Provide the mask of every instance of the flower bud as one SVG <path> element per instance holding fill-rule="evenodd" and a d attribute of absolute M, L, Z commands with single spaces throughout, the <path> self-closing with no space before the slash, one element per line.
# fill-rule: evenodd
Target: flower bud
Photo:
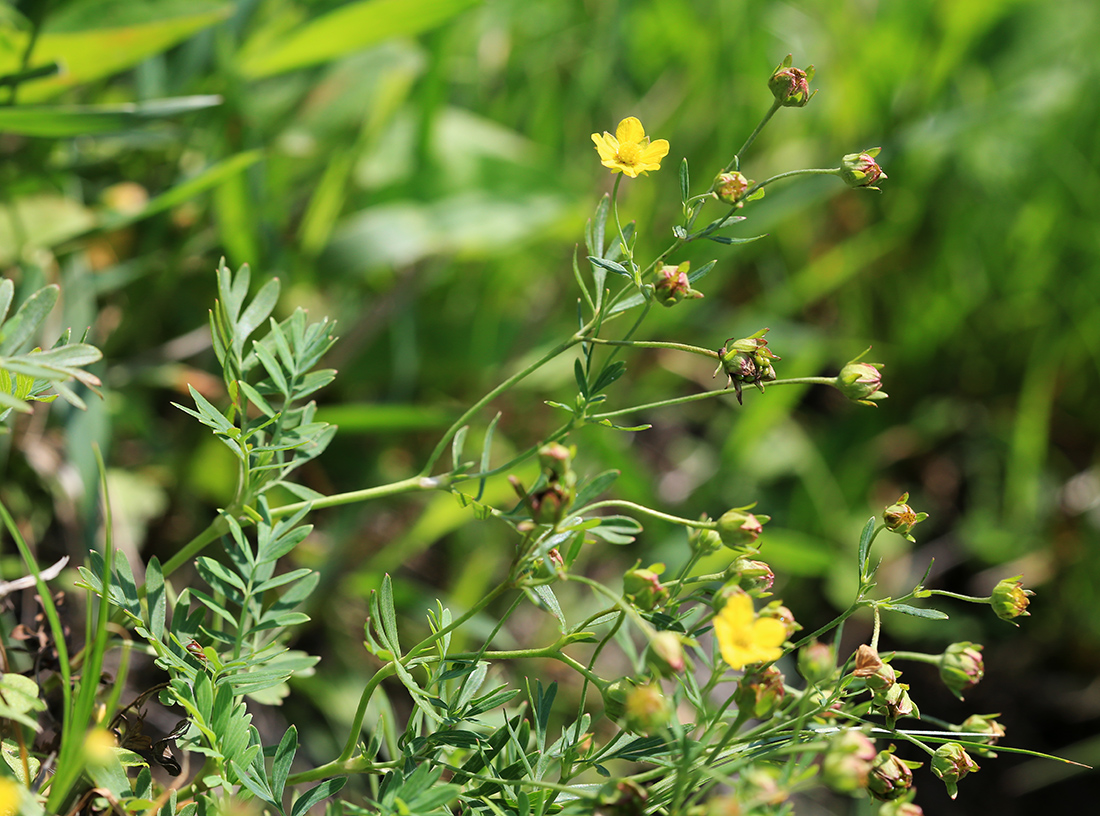
<path fill-rule="evenodd" d="M 671 709 L 659 685 L 654 683 L 643 686 L 637 686 L 626 695 L 623 723 L 624 729 L 636 734 L 651 735 L 668 725 L 671 714 Z"/>
<path fill-rule="evenodd" d="M 969 773 L 977 771 L 981 769 L 959 744 L 951 742 L 941 745 L 935 752 L 931 761 L 931 767 L 934 774 L 944 781 L 950 798 L 955 799 L 957 795 L 957 782 Z"/>
<path fill-rule="evenodd" d="M 843 729 L 833 736 L 823 756 L 822 769 L 822 780 L 829 789 L 837 793 L 851 794 L 866 787 L 873 762 L 877 755 L 873 741 L 862 732 L 855 729 Z"/>
<path fill-rule="evenodd" d="M 781 601 L 776 600 L 769 603 L 759 611 L 758 617 L 763 618 L 773 618 L 783 624 L 786 630 L 787 639 L 791 639 L 798 631 L 802 630 L 802 626 L 796 622 L 793 614 L 789 608 L 783 605 Z"/>
<path fill-rule="evenodd" d="M 868 778 L 868 790 L 876 798 L 887 801 L 901 798 L 913 785 L 913 775 L 909 765 L 906 761 L 900 759 L 893 754 L 893 746 L 888 750 L 880 751 L 873 761 L 870 774 Z"/>
<path fill-rule="evenodd" d="M 551 481 L 566 481 L 571 472 L 571 461 L 575 453 L 575 448 L 565 446 L 558 443 L 551 443 L 541 447 L 538 452 L 538 457 L 540 465 L 547 474 Z"/>
<path fill-rule="evenodd" d="M 640 561 L 624 575 L 623 592 L 640 610 L 650 611 L 667 602 L 669 595 L 668 589 L 660 583 L 659 576 L 664 570 L 664 564 L 653 564 L 648 568 L 640 568 Z"/>
<path fill-rule="evenodd" d="M 716 177 L 712 185 L 711 190 L 720 201 L 727 204 L 742 207 L 744 202 L 742 200 L 743 196 L 753 183 L 739 172 L 723 172 Z"/>
<path fill-rule="evenodd" d="M 720 363 L 715 375 L 721 370 L 725 371 L 728 377 L 727 388 L 734 384 L 739 404 L 742 400 L 741 385 L 745 383 L 756 385 L 761 391 L 765 390 L 762 383 L 776 379 L 776 374 L 770 361 L 781 359 L 768 348 L 764 335 L 770 330 L 765 328 L 746 338 L 735 340 L 730 337 L 718 352 Z"/>
<path fill-rule="evenodd" d="M 919 710 L 908 694 L 909 685 L 901 683 L 895 683 L 883 692 L 876 692 L 872 698 L 872 708 L 885 716 L 887 728 L 893 728 L 898 718 L 911 716 L 920 719 Z"/>
<path fill-rule="evenodd" d="M 603 699 L 605 716 L 614 721 L 618 721 L 624 714 L 626 709 L 626 703 L 629 693 L 636 688 L 636 684 L 631 678 L 623 677 L 608 684 L 601 689 L 601 695 Z"/>
<path fill-rule="evenodd" d="M 732 550 L 749 547 L 756 541 L 762 531 L 762 525 L 770 520 L 770 516 L 757 516 L 747 512 L 743 509 L 732 509 L 724 513 L 716 522 L 716 530 L 723 545 Z"/>
<path fill-rule="evenodd" d="M 909 533 L 915 525 L 928 518 L 928 514 L 923 512 L 917 513 L 906 503 L 910 494 L 906 492 L 892 505 L 885 508 L 883 512 L 883 518 L 886 528 L 900 535 L 910 541 L 916 541 Z"/>
<path fill-rule="evenodd" d="M 744 712 L 757 719 L 766 719 L 778 710 L 785 696 L 784 678 L 781 672 L 772 665 L 762 669 L 756 669 L 746 672 L 740 680 L 733 696 L 740 712 Z"/>
<path fill-rule="evenodd" d="M 960 728 L 962 733 L 987 736 L 989 744 L 993 744 L 1006 733 L 1003 725 L 994 719 L 1000 714 L 982 715 L 975 714 L 968 717 L 962 724 Z"/>
<path fill-rule="evenodd" d="M 793 63 L 793 55 L 788 54 L 786 58 L 777 67 L 768 81 L 768 86 L 777 102 L 786 107 L 804 107 L 816 92 L 811 93 L 808 88 L 808 84 L 813 78 L 815 71 L 814 66 L 809 66 L 804 70 L 792 67 Z"/>
<path fill-rule="evenodd" d="M 883 662 L 875 649 L 863 643 L 857 650 L 855 665 L 853 676 L 864 679 L 868 688 L 875 692 L 885 691 L 895 684 L 897 674 L 891 666 Z"/>
<path fill-rule="evenodd" d="M 769 565 L 762 561 L 739 558 L 727 568 L 726 573 L 737 585 L 752 597 L 763 598 L 771 595 L 770 590 L 774 582 L 775 575 Z"/>
<path fill-rule="evenodd" d="M 952 643 L 940 657 L 939 670 L 941 679 L 951 692 L 961 700 L 964 692 L 976 685 L 984 675 L 984 665 L 981 653 L 982 645 L 969 642 Z"/>
<path fill-rule="evenodd" d="M 624 779 L 617 782 L 609 782 L 602 787 L 599 792 L 599 805 L 594 812 L 610 816 L 641 816 L 645 813 L 648 794 L 646 790 L 637 783 L 630 779 Z"/>
<path fill-rule="evenodd" d="M 924 816 L 924 812 L 920 806 L 910 801 L 914 791 L 912 791 L 907 795 L 900 799 L 884 803 L 879 809 L 877 816 Z"/>
<path fill-rule="evenodd" d="M 868 363 L 860 362 L 861 355 L 846 364 L 835 379 L 834 385 L 844 396 L 853 401 L 867 405 L 874 406 L 875 402 L 885 399 L 888 395 L 881 390 L 882 383 L 881 370 L 884 364 L 878 363 Z"/>
<path fill-rule="evenodd" d="M 830 678 L 836 670 L 836 658 L 834 650 L 830 645 L 814 640 L 799 650 L 797 658 L 798 671 L 809 686 L 817 685 Z"/>
<path fill-rule="evenodd" d="M 699 299 L 705 296 L 701 293 L 691 288 L 687 273 L 690 268 L 690 262 L 685 261 L 677 266 L 665 265 L 658 272 L 653 291 L 656 301 L 667 307 L 670 307 L 687 298 Z"/>
<path fill-rule="evenodd" d="M 1029 597 L 1035 595 L 1033 591 L 1023 589 L 1020 579 L 1023 576 L 1019 575 L 1012 578 L 1002 580 L 995 587 L 992 593 L 991 604 L 996 615 L 1004 621 L 1012 622 L 1015 617 L 1031 615 L 1026 611 L 1029 604 Z"/>
<path fill-rule="evenodd" d="M 875 147 L 860 153 L 844 155 L 840 170 L 840 177 L 850 186 L 854 188 L 864 187 L 878 191 L 880 188 L 873 186 L 878 180 L 888 178 L 874 159 L 882 148 Z"/>
<path fill-rule="evenodd" d="M 709 555 L 717 551 L 722 545 L 722 541 L 718 532 L 712 529 L 690 528 L 688 535 L 688 541 L 690 548 L 701 556 Z M 707 518 L 705 513 L 702 520 L 706 522 Z"/>
<path fill-rule="evenodd" d="M 666 677 L 672 677 L 683 672 L 686 664 L 681 636 L 674 632 L 666 630 L 659 632 L 650 639 L 646 656 L 647 665 L 661 676 Z"/>

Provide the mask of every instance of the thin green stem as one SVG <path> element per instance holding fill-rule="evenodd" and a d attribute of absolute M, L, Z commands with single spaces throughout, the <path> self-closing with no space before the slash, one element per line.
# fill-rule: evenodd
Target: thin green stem
<path fill-rule="evenodd" d="M 933 655 L 925 653 L 902 651 L 896 651 L 892 653 L 894 659 L 899 659 L 913 661 L 932 665 L 936 665 L 940 663 L 941 655 Z"/>
<path fill-rule="evenodd" d="M 585 341 L 603 345 L 632 347 L 641 348 L 669 349 L 682 351 L 718 359 L 720 355 L 716 351 L 682 343 L 655 341 L 611 340 L 596 337 L 592 337 Z"/>
<path fill-rule="evenodd" d="M 766 125 L 782 105 L 781 100 L 775 99 L 771 106 L 755 129 L 748 137 L 745 142 L 725 169 L 725 173 L 735 169 L 739 169 L 741 158 L 750 147 Z"/>
<path fill-rule="evenodd" d="M 944 590 L 931 589 L 926 591 L 932 594 L 972 603 L 985 604 L 989 604 L 993 601 L 991 596 L 983 597 L 965 595 Z"/>
<path fill-rule="evenodd" d="M 648 507 L 624 500 L 611 499 L 587 505 L 582 509 L 586 513 L 595 510 L 609 507 L 624 508 L 672 523 L 699 529 L 715 529 L 715 524 L 714 520 L 706 521 L 687 519 L 658 511 Z"/>
<path fill-rule="evenodd" d="M 487 404 L 535 371 L 560 354 L 587 339 L 585 335 L 591 330 L 591 322 L 575 334 L 560 343 L 537 360 L 506 379 L 467 409 L 449 428 L 442 437 L 420 473 L 420 477 L 429 477 L 434 466 L 445 451 L 448 444 L 463 425 Z"/>

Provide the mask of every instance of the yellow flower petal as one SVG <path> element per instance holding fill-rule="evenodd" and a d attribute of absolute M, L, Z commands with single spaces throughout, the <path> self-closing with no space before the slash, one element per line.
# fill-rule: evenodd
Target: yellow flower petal
<path fill-rule="evenodd" d="M 620 144 L 627 143 L 636 143 L 640 142 L 646 138 L 643 126 L 639 120 L 635 117 L 627 117 L 620 122 L 616 131 L 616 138 Z"/>
<path fill-rule="evenodd" d="M 750 664 L 770 662 L 779 658 L 782 653 L 782 644 L 786 638 L 786 626 L 774 618 L 755 618 L 751 599 L 747 595 L 739 594 L 731 597 L 725 606 L 714 619 L 714 629 L 723 660 L 734 669 L 741 669 Z"/>

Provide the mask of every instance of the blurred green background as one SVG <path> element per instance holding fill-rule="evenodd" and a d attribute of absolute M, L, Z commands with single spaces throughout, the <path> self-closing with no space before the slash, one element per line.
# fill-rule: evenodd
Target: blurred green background
<path fill-rule="evenodd" d="M 25 296 L 46 281 L 62 284 L 64 309 L 53 329 L 87 327 L 104 352 L 105 397 L 84 414 L 54 404 L 4 435 L 2 500 L 30 526 L 43 551 L 79 554 L 93 542 L 93 441 L 108 451 L 118 538 L 135 559 L 169 555 L 205 526 L 233 488 L 229 455 L 206 431 L 173 407 L 190 383 L 217 400 L 206 326 L 218 257 L 284 281 L 283 314 L 300 305 L 338 320 L 337 382 L 319 395 L 323 418 L 341 425 L 337 441 L 301 478 L 326 494 L 411 476 L 460 410 L 575 326 L 576 286 L 569 266 L 585 220 L 612 182 L 588 138 L 632 114 L 672 149 L 661 172 L 623 184 L 622 215 L 638 221 L 642 259 L 666 247 L 679 214 L 676 166 L 687 157 L 698 194 L 728 161 L 771 103 L 765 80 L 785 54 L 816 66 L 818 94 L 805 109 L 781 109 L 741 165 L 756 180 L 790 169 L 835 166 L 843 154 L 882 145 L 883 193 L 849 190 L 833 178 L 774 185 L 731 235 L 768 237 L 745 247 L 693 246 L 674 261 L 719 259 L 698 299 L 650 316 L 644 337 L 713 347 L 768 325 L 780 377 L 831 373 L 871 344 L 891 397 L 875 409 L 852 405 L 827 388 L 783 388 L 636 416 L 654 427 L 634 436 L 591 427 L 576 436 L 581 474 L 622 468 L 616 495 L 690 517 L 756 502 L 770 516 L 763 553 L 779 574 L 776 592 L 811 629 L 851 600 L 857 535 L 865 520 L 904 493 L 932 518 L 916 529 L 918 543 L 883 541 L 882 592 L 903 593 L 935 558 L 930 585 L 977 595 L 1016 573 L 1038 594 L 1019 631 L 979 607 L 951 606 L 949 624 L 888 619 L 883 646 L 937 652 L 956 639 L 986 644 L 987 679 L 961 705 L 918 667 L 905 674 L 922 709 L 959 722 L 969 713 L 1001 712 L 1010 744 L 1100 761 L 1100 398 L 1100 58 L 1100 7 L 1091 0 L 868 0 L 767 3 L 741 0 L 246 0 L 238 2 L 34 0 L 0 5 L 0 77 L 43 71 L 44 77 L 0 83 L 0 264 Z M 437 595 L 458 608 L 481 593 L 510 558 L 511 534 L 438 495 L 319 512 L 317 532 L 293 557 L 324 572 L 322 591 L 301 645 L 325 656 L 320 673 L 286 703 L 289 717 L 317 714 L 305 744 L 324 760 L 370 667 L 359 645 L 367 592 L 390 571 L 416 624 Z M 1003 756 L 964 781 L 954 803 L 925 769 L 917 777 L 927 814 L 1016 813 L 1052 802 L 1094 803 L 1096 773 L 1060 780 L 1061 766 Z M 543 399 L 572 400 L 571 359 L 528 380 L 474 422 L 475 438 L 499 409 L 498 453 L 526 448 L 561 420 Z M 633 354 L 610 408 L 719 387 L 700 358 L 649 352 Z M 653 522 L 634 546 L 590 555 L 589 568 L 610 582 L 637 558 L 679 564 L 688 554 L 682 531 Z M 861 812 L 843 802 L 821 802 L 803 812 Z M 488 487 L 492 501 L 511 502 L 504 483 Z"/>

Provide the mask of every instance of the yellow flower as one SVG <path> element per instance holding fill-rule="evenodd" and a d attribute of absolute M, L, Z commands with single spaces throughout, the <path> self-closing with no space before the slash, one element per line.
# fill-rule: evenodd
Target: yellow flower
<path fill-rule="evenodd" d="M 782 653 L 781 645 L 786 640 L 786 626 L 774 618 L 755 618 L 751 599 L 745 594 L 733 594 L 714 620 L 714 628 L 723 659 L 734 669 L 741 669 L 750 664 L 770 662 L 779 658 Z"/>
<path fill-rule="evenodd" d="M 660 139 L 651 143 L 638 119 L 634 117 L 628 117 L 620 122 L 614 136 L 605 131 L 602 135 L 593 133 L 592 137 L 600 156 L 603 165 L 615 172 L 623 172 L 632 179 L 651 170 L 659 170 L 661 159 L 666 156 L 669 150 L 668 140 Z"/>
<path fill-rule="evenodd" d="M 0 776 L 0 816 L 13 816 L 19 812 L 21 801 L 21 795 L 18 784 L 12 779 L 6 776 Z"/>

